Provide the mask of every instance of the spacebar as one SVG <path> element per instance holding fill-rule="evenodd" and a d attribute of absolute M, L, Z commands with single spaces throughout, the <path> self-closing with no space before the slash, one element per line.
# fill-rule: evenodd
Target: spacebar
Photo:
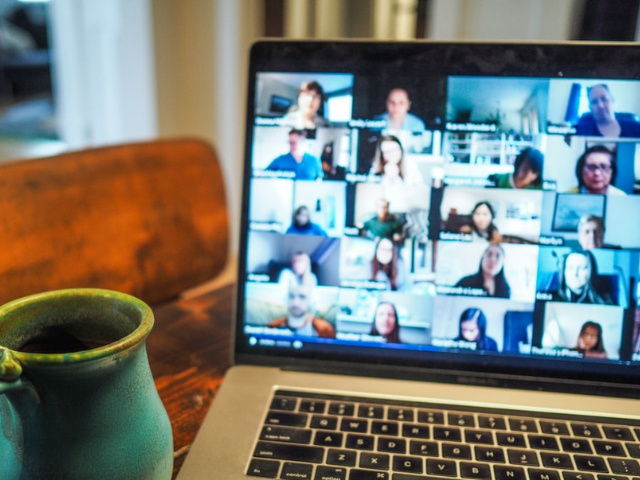
<path fill-rule="evenodd" d="M 394 473 L 392 479 L 393 480 L 453 480 L 450 478 L 440 477 L 434 476 L 414 475 Z"/>
<path fill-rule="evenodd" d="M 292 460 L 305 462 L 318 463 L 323 462 L 324 450 L 322 447 L 312 447 L 297 445 L 268 442 L 258 442 L 254 453 L 254 457 L 284 460 Z"/>

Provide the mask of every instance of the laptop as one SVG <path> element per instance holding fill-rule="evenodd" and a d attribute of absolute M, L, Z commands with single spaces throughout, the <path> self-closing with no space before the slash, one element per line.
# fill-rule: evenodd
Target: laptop
<path fill-rule="evenodd" d="M 243 200 L 233 366 L 228 372 L 181 471 L 179 479 L 225 479 L 270 478 L 330 480 L 404 480 L 462 478 L 496 480 L 620 480 L 640 478 L 640 309 L 638 305 L 640 254 L 640 48 L 637 44 L 262 41 L 252 46 L 249 72 Z"/>

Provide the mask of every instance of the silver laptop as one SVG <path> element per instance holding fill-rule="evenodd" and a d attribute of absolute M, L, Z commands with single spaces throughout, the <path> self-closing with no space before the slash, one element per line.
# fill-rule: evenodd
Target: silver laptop
<path fill-rule="evenodd" d="M 179 479 L 214 479 L 404 480 L 462 478 L 481 480 L 637 480 L 640 476 L 640 310 L 637 305 L 640 263 L 640 46 L 629 44 L 577 44 L 297 42 L 259 42 L 252 49 L 249 75 L 244 187 L 234 361 L 180 473 Z"/>

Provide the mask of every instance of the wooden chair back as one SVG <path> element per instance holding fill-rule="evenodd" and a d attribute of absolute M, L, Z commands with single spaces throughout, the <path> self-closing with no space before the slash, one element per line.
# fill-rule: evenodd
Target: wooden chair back
<path fill-rule="evenodd" d="M 189 139 L 178 139 L 87 149 L 44 158 L 0 163 L 0 304 L 27 295 L 53 289 L 80 287 L 108 288 L 131 294 L 149 303 L 156 303 L 175 297 L 185 290 L 215 277 L 223 268 L 227 260 L 228 240 L 228 217 L 222 173 L 214 149 L 205 142 Z"/>

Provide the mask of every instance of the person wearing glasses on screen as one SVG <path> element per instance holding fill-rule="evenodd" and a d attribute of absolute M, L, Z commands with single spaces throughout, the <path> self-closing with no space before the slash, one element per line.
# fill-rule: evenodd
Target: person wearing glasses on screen
<path fill-rule="evenodd" d="M 424 132 L 426 129 L 424 121 L 417 116 L 409 112 L 412 103 L 410 99 L 409 94 L 404 88 L 394 88 L 388 94 L 386 101 L 386 112 L 376 116 L 375 119 L 380 120 L 386 120 L 387 124 L 386 128 L 392 130 L 408 130 L 414 132 Z"/>
<path fill-rule="evenodd" d="M 622 114 L 614 112 L 614 99 L 607 84 L 598 84 L 592 86 L 587 89 L 590 113 L 583 115 L 576 126 L 576 134 L 586 136 L 600 136 L 613 138 L 622 137 L 640 137 L 640 123 L 636 120 L 635 115 L 627 114 Z"/>
<path fill-rule="evenodd" d="M 626 193 L 612 184 L 615 180 L 617 175 L 617 164 L 615 154 L 607 147 L 603 145 L 594 145 L 586 150 L 578 159 L 575 170 L 575 174 L 579 185 L 567 191 L 567 193 L 583 193 L 613 195 L 626 195 Z"/>
<path fill-rule="evenodd" d="M 455 287 L 461 287 L 482 290 L 490 297 L 506 298 L 510 298 L 510 287 L 507 281 L 504 271 L 504 250 L 499 244 L 490 244 L 481 257 L 480 264 L 477 272 L 471 275 L 464 277 L 457 282 Z"/>
<path fill-rule="evenodd" d="M 559 270 L 558 289 L 552 293 L 552 300 L 576 303 L 611 305 L 615 304 L 607 292 L 601 292 L 597 291 L 594 285 L 598 277 L 597 268 L 595 258 L 590 251 L 571 251 L 563 257 Z"/>
<path fill-rule="evenodd" d="M 373 323 L 370 335 L 383 337 L 388 343 L 401 343 L 400 338 L 400 327 L 398 321 L 398 316 L 396 307 L 391 302 L 380 302 L 377 306 L 374 315 Z"/>
<path fill-rule="evenodd" d="M 297 129 L 314 129 L 318 127 L 328 127 L 330 124 L 323 116 L 318 113 L 324 99 L 324 94 L 322 86 L 317 81 L 308 81 L 302 83 L 298 93 L 296 106 L 288 113 L 284 117 L 285 123 Z"/>

